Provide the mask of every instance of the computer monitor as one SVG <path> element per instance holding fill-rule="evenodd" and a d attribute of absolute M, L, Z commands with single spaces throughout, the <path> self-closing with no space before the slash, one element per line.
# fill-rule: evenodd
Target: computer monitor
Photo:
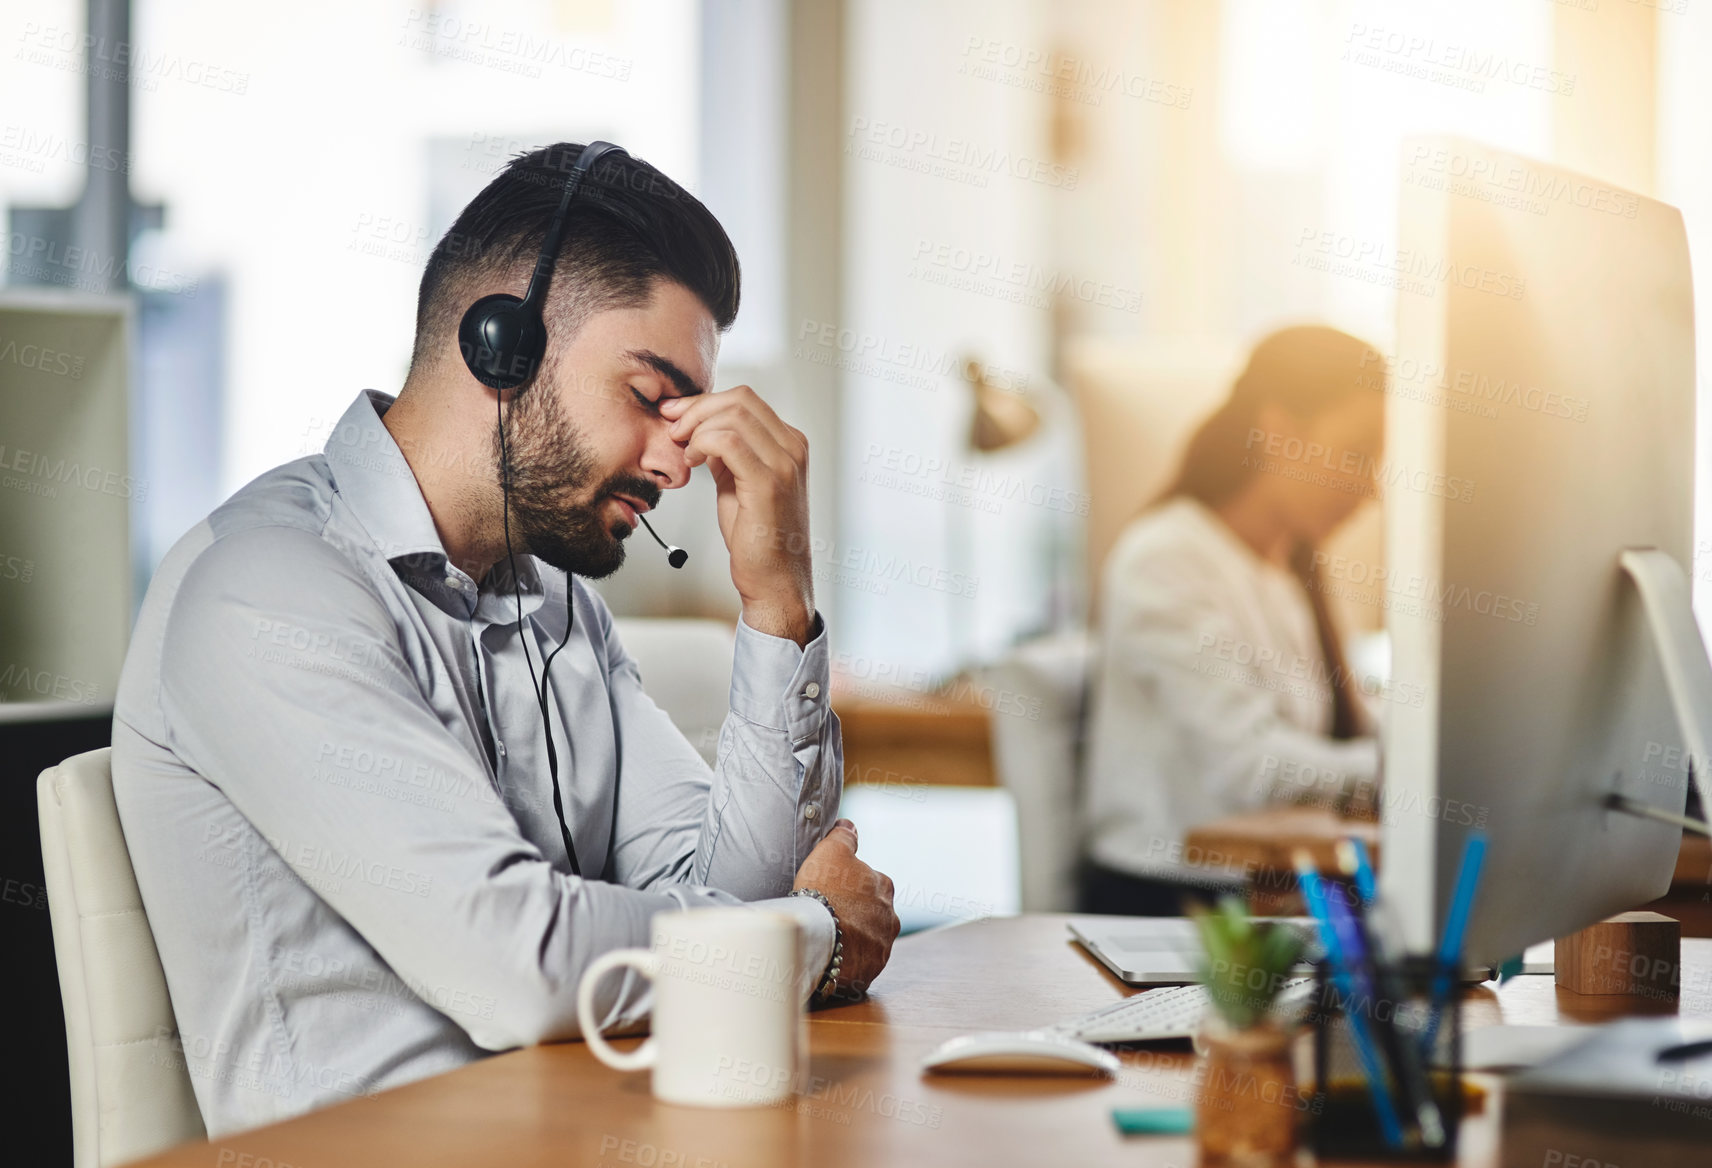
<path fill-rule="evenodd" d="M 1707 725 L 1712 685 L 1687 599 L 1694 494 L 1695 368 L 1689 254 L 1678 210 L 1594 179 L 1467 141 L 1421 139 L 1404 143 L 1399 247 L 1393 260 L 1400 306 L 1380 476 L 1385 512 L 1393 700 L 1385 704 L 1381 884 L 1412 950 L 1431 951 L 1445 919 L 1465 841 L 1477 825 L 1488 834 L 1488 853 L 1463 952 L 1469 963 L 1490 964 L 1656 898 L 1669 889 L 1682 829 L 1606 808 L 1613 792 L 1665 813 L 1683 814 L 1691 753 L 1678 713 Z M 1632 548 L 1657 549 L 1650 609 L 1618 560 Z M 1678 686 L 1668 687 L 1655 631 L 1674 628 Z"/>

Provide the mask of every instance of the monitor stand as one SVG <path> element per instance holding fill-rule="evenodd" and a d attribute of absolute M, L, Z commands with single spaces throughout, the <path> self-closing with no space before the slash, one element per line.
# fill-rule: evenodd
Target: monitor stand
<path fill-rule="evenodd" d="M 1690 776 L 1699 786 L 1703 807 L 1712 808 L 1712 781 L 1705 778 L 1712 763 L 1712 665 L 1692 610 L 1690 584 L 1680 564 L 1665 551 L 1650 549 L 1627 549 L 1619 555 L 1620 570 L 1635 584 L 1652 636 L 1676 718 L 1688 751 Z M 1712 830 L 1706 822 L 1656 809 L 1614 792 L 1605 799 L 1608 808 L 1668 823 L 1708 836 Z"/>

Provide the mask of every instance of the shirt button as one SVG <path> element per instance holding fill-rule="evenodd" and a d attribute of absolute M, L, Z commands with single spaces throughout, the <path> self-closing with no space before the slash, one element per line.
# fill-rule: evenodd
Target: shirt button
<path fill-rule="evenodd" d="M 497 753 L 503 758 L 506 754 L 506 748 L 504 742 L 497 743 Z"/>
<path fill-rule="evenodd" d="M 812 802 L 806 806 L 804 813 L 804 818 L 812 822 L 819 818 L 820 810 L 818 803 Z"/>
<path fill-rule="evenodd" d="M 818 682 L 810 681 L 805 687 L 803 691 L 803 696 L 809 699 L 816 699 L 820 694 L 821 688 Z"/>

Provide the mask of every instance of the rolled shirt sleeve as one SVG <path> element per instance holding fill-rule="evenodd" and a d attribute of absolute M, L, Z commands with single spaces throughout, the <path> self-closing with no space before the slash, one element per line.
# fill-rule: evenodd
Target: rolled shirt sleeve
<path fill-rule="evenodd" d="M 788 887 L 803 862 L 828 831 L 841 798 L 843 773 L 841 732 L 836 714 L 830 708 L 829 642 L 824 623 L 817 612 L 813 637 L 801 648 L 792 640 L 760 633 L 738 619 L 729 715 L 722 729 L 717 757 L 720 776 L 738 796 L 727 803 L 720 834 L 741 835 L 740 858 L 731 863 L 716 849 L 703 876 L 705 883 L 735 891 L 750 891 L 733 887 L 754 865 L 741 857 L 763 855 Z M 813 898 L 789 897 L 760 903 L 794 912 L 803 926 L 804 974 L 811 993 L 831 959 L 836 929 L 826 908 Z M 795 843 L 792 853 L 773 862 L 772 854 L 783 839 Z M 795 789 L 780 789 L 780 776 L 795 776 Z"/>
<path fill-rule="evenodd" d="M 765 895 L 770 889 L 732 886 L 750 867 L 742 858 L 765 854 L 788 888 L 792 876 L 829 829 L 840 800 L 843 770 L 841 734 L 837 717 L 830 708 L 829 646 L 824 624 L 816 614 L 816 634 L 801 648 L 788 639 L 760 633 L 738 620 L 731 692 L 731 712 L 722 729 L 717 752 L 717 772 L 733 793 L 729 804 L 738 814 L 722 816 L 721 842 L 732 858 L 714 850 L 703 882 L 744 894 Z M 780 853 L 780 840 L 793 843 L 790 854 Z"/>

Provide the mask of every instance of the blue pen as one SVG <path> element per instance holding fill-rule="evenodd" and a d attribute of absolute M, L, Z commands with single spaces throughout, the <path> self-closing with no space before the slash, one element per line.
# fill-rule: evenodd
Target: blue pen
<path fill-rule="evenodd" d="M 1356 993 L 1349 967 L 1327 906 L 1327 898 L 1311 858 L 1305 853 L 1297 853 L 1295 860 L 1298 878 L 1306 905 L 1317 924 L 1339 991 L 1353 1003 Z M 1382 1136 L 1389 1148 L 1403 1147 L 1402 1131 L 1385 1077 L 1385 1072 L 1364 1017 L 1358 1012 L 1345 1012 L 1355 1039 L 1356 1050 L 1366 1076 Z M 1322 1089 L 1329 1089 L 1329 1084 L 1322 1084 Z"/>
<path fill-rule="evenodd" d="M 1464 939 L 1482 870 L 1487 844 L 1486 833 L 1477 830 L 1470 834 L 1465 844 L 1452 900 L 1441 937 L 1430 1001 L 1430 1016 L 1422 1037 L 1423 1054 L 1431 1059 L 1445 1003 L 1460 965 Z"/>

